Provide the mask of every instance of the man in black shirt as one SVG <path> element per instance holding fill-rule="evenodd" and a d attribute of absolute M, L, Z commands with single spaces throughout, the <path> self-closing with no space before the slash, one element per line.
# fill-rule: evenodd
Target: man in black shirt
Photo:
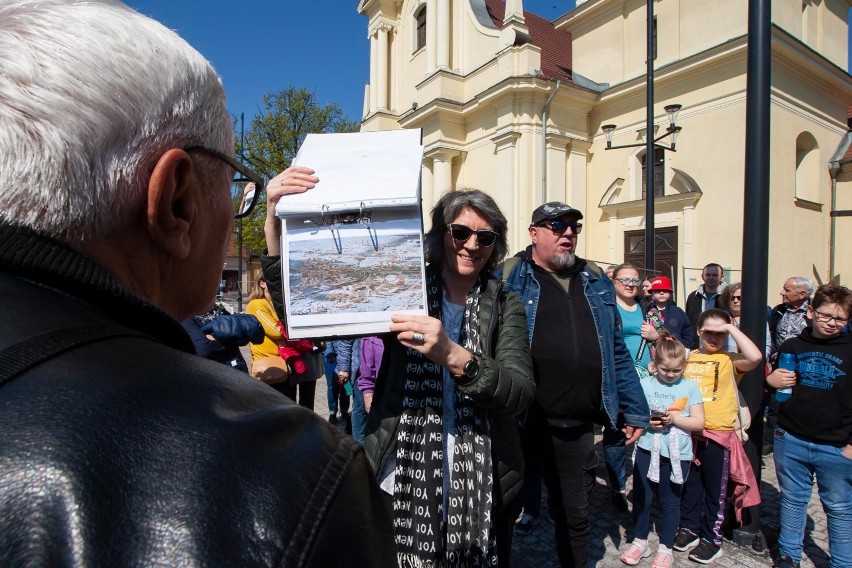
<path fill-rule="evenodd" d="M 556 533 L 556 545 L 561 564 L 566 567 L 586 567 L 589 529 L 588 498 L 593 485 L 597 459 L 594 449 L 593 424 L 602 418 L 615 427 L 620 408 L 624 411 L 627 444 L 637 440 L 648 423 L 649 410 L 629 353 L 624 343 L 620 318 L 617 312 L 612 281 L 596 265 L 575 255 L 578 235 L 582 229 L 582 213 L 563 202 L 549 202 L 534 210 L 529 229 L 532 245 L 506 261 L 501 270 L 508 289 L 519 295 L 526 307 L 534 369 L 538 392 L 521 433 L 528 475 L 537 475 L 540 468 L 548 489 Z"/>

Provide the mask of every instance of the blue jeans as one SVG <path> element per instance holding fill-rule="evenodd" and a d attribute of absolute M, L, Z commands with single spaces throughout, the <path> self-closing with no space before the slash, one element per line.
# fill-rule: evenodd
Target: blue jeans
<path fill-rule="evenodd" d="M 779 545 L 780 553 L 788 555 L 797 563 L 802 559 L 803 540 L 807 516 L 807 507 L 811 497 L 814 476 L 817 482 L 819 495 L 828 521 L 829 551 L 831 556 L 830 567 L 835 568 L 852 566 L 852 461 L 841 454 L 842 448 L 806 441 L 777 427 L 775 431 L 774 458 L 781 496 Z"/>
<path fill-rule="evenodd" d="M 327 404 L 330 415 L 336 415 L 338 410 L 338 398 L 341 414 L 345 416 L 348 412 L 349 408 L 349 400 L 339 383 L 338 376 L 335 370 L 336 366 L 336 362 L 328 362 L 324 357 L 325 374 L 327 381 Z"/>
<path fill-rule="evenodd" d="M 367 414 L 363 394 L 353 380 L 353 390 L 352 405 L 351 422 L 352 436 L 358 443 L 363 445 L 365 437 L 365 433 L 367 421 Z"/>

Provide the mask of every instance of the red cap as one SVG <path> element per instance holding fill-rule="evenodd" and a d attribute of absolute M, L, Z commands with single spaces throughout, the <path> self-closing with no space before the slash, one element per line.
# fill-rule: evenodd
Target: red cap
<path fill-rule="evenodd" d="M 673 290 L 670 279 L 667 277 L 661 276 L 653 278 L 651 287 L 649 291 L 667 291 L 672 292 Z"/>

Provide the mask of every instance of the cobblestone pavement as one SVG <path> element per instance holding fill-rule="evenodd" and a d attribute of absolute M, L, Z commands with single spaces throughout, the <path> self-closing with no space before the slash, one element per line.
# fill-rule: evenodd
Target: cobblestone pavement
<path fill-rule="evenodd" d="M 607 477 L 602 457 L 597 472 L 597 482 L 591 501 L 590 565 L 599 568 L 613 568 L 626 566 L 620 561 L 620 551 L 629 542 L 632 519 L 630 513 L 619 512 L 609 499 L 610 493 L 605 481 Z M 718 568 L 751 567 L 770 567 L 777 556 L 777 538 L 780 498 L 772 455 L 764 458 L 765 466 L 762 471 L 761 496 L 761 526 L 770 548 L 772 556 L 759 557 L 727 540 L 723 543 L 723 555 L 710 565 Z M 541 509 L 541 517 L 530 535 L 516 535 L 513 542 L 512 565 L 516 568 L 550 568 L 559 566 L 554 543 L 553 525 L 547 518 L 546 494 Z M 815 490 L 809 505 L 802 568 L 825 568 L 829 567 L 827 526 L 825 516 Z M 324 418 L 328 419 L 326 379 L 322 378 L 317 381 L 315 411 Z M 675 566 L 702 566 L 687 559 L 687 552 L 675 552 Z M 648 539 L 652 550 L 656 550 L 658 541 L 653 529 L 653 524 L 661 512 L 656 507 L 652 511 L 652 531 Z M 652 557 L 639 563 L 639 568 L 650 568 Z M 632 490 L 632 481 L 628 480 L 628 491 Z M 600 435 L 596 440 L 600 451 Z M 344 428 L 343 421 L 337 427 Z"/>
<path fill-rule="evenodd" d="M 605 481 L 607 474 L 601 457 L 597 473 L 597 484 L 593 492 L 591 503 L 590 565 L 600 568 L 613 568 L 626 566 L 620 561 L 620 552 L 631 539 L 632 519 L 630 513 L 618 511 L 610 500 L 610 491 Z M 777 538 L 780 498 L 772 455 L 764 458 L 765 466 L 762 470 L 761 493 L 761 526 L 770 548 L 772 556 L 759 557 L 727 540 L 723 544 L 723 555 L 711 564 L 715 567 L 722 568 L 745 567 L 767 567 L 773 565 L 773 557 L 777 559 Z M 547 519 L 547 502 L 543 498 L 542 515 L 531 534 L 524 536 L 514 535 L 512 565 L 517 568 L 535 567 L 546 568 L 559 566 L 554 546 L 553 524 Z M 806 528 L 804 557 L 801 567 L 829 567 L 828 542 L 826 519 L 818 498 L 814 492 L 808 508 L 808 522 Z M 688 552 L 675 551 L 675 566 L 702 566 L 687 559 Z M 652 526 L 649 542 L 652 551 L 656 550 L 658 540 Z M 656 506 L 652 511 L 652 523 L 659 518 L 660 511 Z M 639 567 L 650 568 L 651 558 L 640 562 Z M 632 490 L 632 481 L 628 481 L 628 491 Z M 600 437 L 597 437 L 598 449 L 600 454 Z"/>

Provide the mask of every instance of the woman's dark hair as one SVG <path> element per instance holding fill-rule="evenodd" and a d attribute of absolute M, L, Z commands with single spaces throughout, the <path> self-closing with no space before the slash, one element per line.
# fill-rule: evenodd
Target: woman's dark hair
<path fill-rule="evenodd" d="M 724 321 L 729 324 L 731 323 L 731 318 L 729 314 L 725 311 L 721 309 L 715 308 L 711 308 L 701 313 L 698 320 L 697 324 L 697 328 L 701 329 L 703 325 L 706 320 L 711 318 L 720 319 Z"/>
<path fill-rule="evenodd" d="M 726 286 L 720 295 L 719 300 L 719 307 L 724 310 L 729 311 L 730 309 L 731 298 L 734 292 L 738 291 L 742 289 L 741 283 L 737 282 Z"/>
<path fill-rule="evenodd" d="M 448 230 L 448 226 L 466 209 L 474 211 L 490 224 L 498 236 L 493 247 L 493 252 L 488 263 L 483 270 L 490 273 L 503 259 L 506 255 L 508 247 L 507 238 L 507 220 L 492 197 L 480 190 L 474 189 L 459 189 L 454 191 L 449 191 L 443 194 L 432 210 L 431 215 L 432 227 L 425 236 L 425 259 L 431 265 L 439 269 L 443 266 L 444 258 L 443 239 Z"/>
<path fill-rule="evenodd" d="M 659 331 L 659 338 L 655 344 L 655 349 L 654 358 L 655 362 L 659 362 L 663 359 L 677 359 L 686 360 L 686 348 L 680 341 L 665 330 Z"/>

